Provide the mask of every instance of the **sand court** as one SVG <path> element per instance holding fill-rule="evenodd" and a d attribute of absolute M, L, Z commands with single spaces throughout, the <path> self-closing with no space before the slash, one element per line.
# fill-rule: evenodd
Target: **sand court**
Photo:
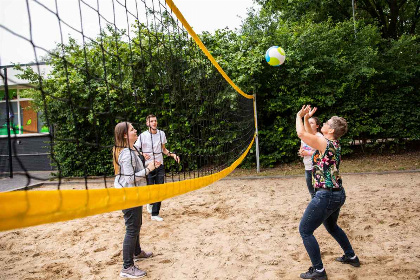
<path fill-rule="evenodd" d="M 202 189 L 164 201 L 161 212 L 164 222 L 153 222 L 144 208 L 141 235 L 142 249 L 154 252 L 154 257 L 136 262 L 139 267 L 149 273 L 146 279 L 299 279 L 299 274 L 307 270 L 310 263 L 298 231 L 299 221 L 310 199 L 303 176 L 294 178 L 232 179 L 222 180 Z M 348 235 L 363 266 L 356 268 L 335 262 L 334 258 L 342 255 L 341 248 L 322 226 L 314 233 L 320 244 L 324 264 L 330 279 L 420 279 L 420 173 L 409 173 L 373 174 L 355 174 L 343 176 L 347 199 L 338 222 Z M 110 213 L 69 221 L 4 232 L 0 232 L 0 279 L 119 279 L 118 275 L 122 265 L 122 242 L 125 230 L 121 210 Z"/>

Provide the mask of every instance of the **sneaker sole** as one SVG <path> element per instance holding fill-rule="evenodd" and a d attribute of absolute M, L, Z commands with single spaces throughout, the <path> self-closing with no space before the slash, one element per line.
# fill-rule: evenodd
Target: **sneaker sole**
<path fill-rule="evenodd" d="M 147 276 L 147 273 L 143 275 L 139 276 L 134 276 L 130 274 L 120 272 L 120 277 L 125 278 L 135 279 L 140 278 Z"/>
<path fill-rule="evenodd" d="M 349 264 L 354 267 L 360 267 L 360 263 L 355 263 L 349 262 L 337 261 L 343 264 Z"/>
<path fill-rule="evenodd" d="M 320 280 L 328 280 L 328 276 L 326 276 L 328 275 L 319 277 L 307 278 L 302 278 L 304 279 Z M 299 277 L 301 278 L 303 277 Z"/>
<path fill-rule="evenodd" d="M 152 258 L 153 257 L 153 253 L 151 256 L 147 257 L 133 257 L 133 260 L 136 261 L 147 259 Z"/>

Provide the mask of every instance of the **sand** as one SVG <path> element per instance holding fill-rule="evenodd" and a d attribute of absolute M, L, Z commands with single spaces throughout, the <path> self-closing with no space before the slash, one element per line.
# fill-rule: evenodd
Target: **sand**
<path fill-rule="evenodd" d="M 310 263 L 298 231 L 299 221 L 310 198 L 303 177 L 247 180 L 233 179 L 223 180 L 204 188 L 163 202 L 161 215 L 165 220 L 161 222 L 151 221 L 144 208 L 141 236 L 142 249 L 154 252 L 154 258 L 138 261 L 137 265 L 148 273 L 147 279 L 299 279 L 299 274 L 307 270 Z M 346 232 L 362 264 L 359 268 L 337 263 L 334 259 L 343 254 L 339 246 L 322 226 L 315 233 L 321 248 L 323 261 L 330 280 L 343 279 L 420 279 L 420 173 L 396 173 L 380 175 L 370 174 L 364 175 L 356 174 L 343 176 L 348 199 L 342 209 L 339 224 Z M 0 279 L 120 279 L 119 274 L 122 264 L 122 242 L 125 230 L 121 211 L 75 220 L 4 232 L 0 232 Z"/>

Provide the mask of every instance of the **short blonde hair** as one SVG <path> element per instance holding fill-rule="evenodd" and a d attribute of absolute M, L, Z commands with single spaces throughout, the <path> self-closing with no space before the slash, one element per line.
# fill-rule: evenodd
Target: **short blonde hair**
<path fill-rule="evenodd" d="M 333 134 L 335 139 L 339 139 L 341 137 L 346 133 L 347 133 L 348 129 L 347 121 L 344 118 L 336 116 L 333 116 L 331 119 L 331 128 L 334 129 L 334 133 Z"/>

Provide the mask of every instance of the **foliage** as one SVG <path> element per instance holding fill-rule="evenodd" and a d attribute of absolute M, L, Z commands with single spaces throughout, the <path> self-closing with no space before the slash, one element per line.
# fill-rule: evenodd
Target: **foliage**
<path fill-rule="evenodd" d="M 418 5 L 411 1 L 400 1 L 397 20 L 389 8 L 395 1 L 375 1 L 375 10 L 386 19 L 380 22 L 366 6 L 370 1 L 358 2 L 356 27 L 351 16 L 352 10 L 346 1 L 257 0 L 265 6 L 259 11 L 251 10 L 238 33 L 227 29 L 218 30 L 213 34 L 205 32 L 199 36 L 221 66 L 240 88 L 249 94 L 256 94 L 258 116 L 261 166 L 272 166 L 297 159 L 296 152 L 300 144 L 295 131 L 295 114 L 303 104 L 311 104 L 319 108 L 317 115 L 324 122 L 334 115 L 340 115 L 348 120 L 349 130 L 342 140 L 344 154 L 353 153 L 351 143 L 359 141 L 365 146 L 374 146 L 380 151 L 383 139 L 393 139 L 397 146 L 408 140 L 420 140 L 419 109 L 420 44 L 416 24 L 418 20 Z M 72 41 L 67 46 L 59 46 L 49 61 L 56 69 L 47 80 L 42 81 L 43 92 L 32 92 L 41 108 L 47 108 L 44 116 L 57 125 L 55 131 L 59 143 L 55 143 L 55 155 L 59 157 L 66 175 L 109 174 L 112 170 L 109 157 L 114 124 L 120 120 L 131 120 L 137 128 L 144 127 L 145 116 L 160 110 L 159 123 L 167 133 L 171 150 L 183 155 L 185 171 L 204 168 L 204 162 L 212 164 L 228 164 L 242 152 L 230 147 L 238 139 L 243 142 L 253 122 L 249 112 L 243 113 L 250 105 L 240 103 L 236 92 L 225 82 L 200 51 L 187 51 L 195 44 L 178 34 L 164 34 L 157 28 L 151 31 L 139 23 L 137 36 L 129 43 L 124 36 L 110 29 L 94 42 L 81 46 Z M 264 53 L 272 45 L 282 46 L 286 52 L 286 62 L 281 67 L 271 67 L 265 62 Z M 255 161 L 252 154 L 244 164 L 249 167 Z M 98 160 L 105 162 L 103 167 L 91 167 Z M 217 154 L 216 158 L 208 159 L 207 154 Z M 35 83 L 39 78 L 33 75 L 32 79 Z M 84 155 L 93 155 L 91 161 Z M 93 125 L 97 128 L 88 130 Z"/>
<path fill-rule="evenodd" d="M 165 168 L 179 172 L 181 168 L 185 171 L 209 169 L 229 164 L 237 158 L 228 153 L 238 154 L 237 147 L 244 147 L 249 141 L 238 144 L 234 142 L 242 138 L 244 122 L 253 123 L 252 111 L 247 116 L 243 115 L 239 95 L 231 89 L 214 67 L 208 67 L 209 62 L 202 53 L 197 51 L 197 46 L 182 34 L 161 32 L 159 25 L 151 29 L 139 23 L 136 36 L 128 41 L 125 32 L 117 32 L 110 27 L 94 40 L 81 45 L 72 39 L 65 45 L 59 45 L 52 53 L 48 61 L 53 70 L 46 79 L 39 76 L 28 67 L 20 77 L 33 81 L 35 88 L 24 93 L 33 99 L 39 111 L 44 111 L 45 122 L 53 126 L 53 161 L 65 177 L 70 176 L 111 175 L 113 171 L 111 152 L 114 143 L 113 134 L 116 122 L 129 120 L 138 131 L 146 130 L 145 121 L 147 115 L 155 113 L 158 117 L 159 125 L 166 133 L 169 143 L 165 146 L 182 157 L 182 167 L 169 160 L 165 160 Z"/>
<path fill-rule="evenodd" d="M 420 1 L 394 0 L 381 0 L 377 1 L 365 0 L 354 1 L 354 7 L 350 1 L 342 0 L 255 0 L 265 8 L 264 9 L 274 13 L 278 12 L 282 14 L 282 18 L 290 22 L 300 22 L 309 20 L 315 23 L 319 23 L 331 20 L 336 23 L 345 21 L 353 18 L 353 9 L 355 14 L 354 19 L 364 24 L 374 24 L 380 29 L 383 37 L 388 38 L 399 39 L 403 34 L 419 35 L 418 24 L 420 17 Z"/>
<path fill-rule="evenodd" d="M 228 30 L 219 30 L 213 35 L 205 33 L 203 39 L 218 60 L 244 91 L 250 91 L 257 94 L 258 121 L 260 142 L 260 159 L 263 166 L 273 166 L 278 163 L 294 160 L 300 142 L 295 133 L 295 114 L 303 104 L 311 104 L 319 108 L 317 115 L 324 123 L 330 116 L 339 115 L 347 119 L 349 124 L 349 131 L 342 140 L 345 154 L 351 152 L 350 142 L 360 140 L 363 144 L 369 139 L 375 143 L 379 139 L 393 138 L 401 143 L 403 139 L 419 139 L 419 79 L 420 45 L 416 36 L 403 35 L 397 40 L 387 40 L 382 38 L 380 30 L 374 25 L 359 23 L 355 34 L 352 20 L 343 20 L 335 23 L 331 18 L 318 24 L 308 20 L 297 22 L 285 21 L 280 14 L 270 13 L 268 9 L 263 9 L 258 13 L 252 11 L 244 24 L 240 34 L 236 34 Z M 264 61 L 264 52 L 272 45 L 282 46 L 286 51 L 286 63 L 279 67 L 271 67 Z"/>

